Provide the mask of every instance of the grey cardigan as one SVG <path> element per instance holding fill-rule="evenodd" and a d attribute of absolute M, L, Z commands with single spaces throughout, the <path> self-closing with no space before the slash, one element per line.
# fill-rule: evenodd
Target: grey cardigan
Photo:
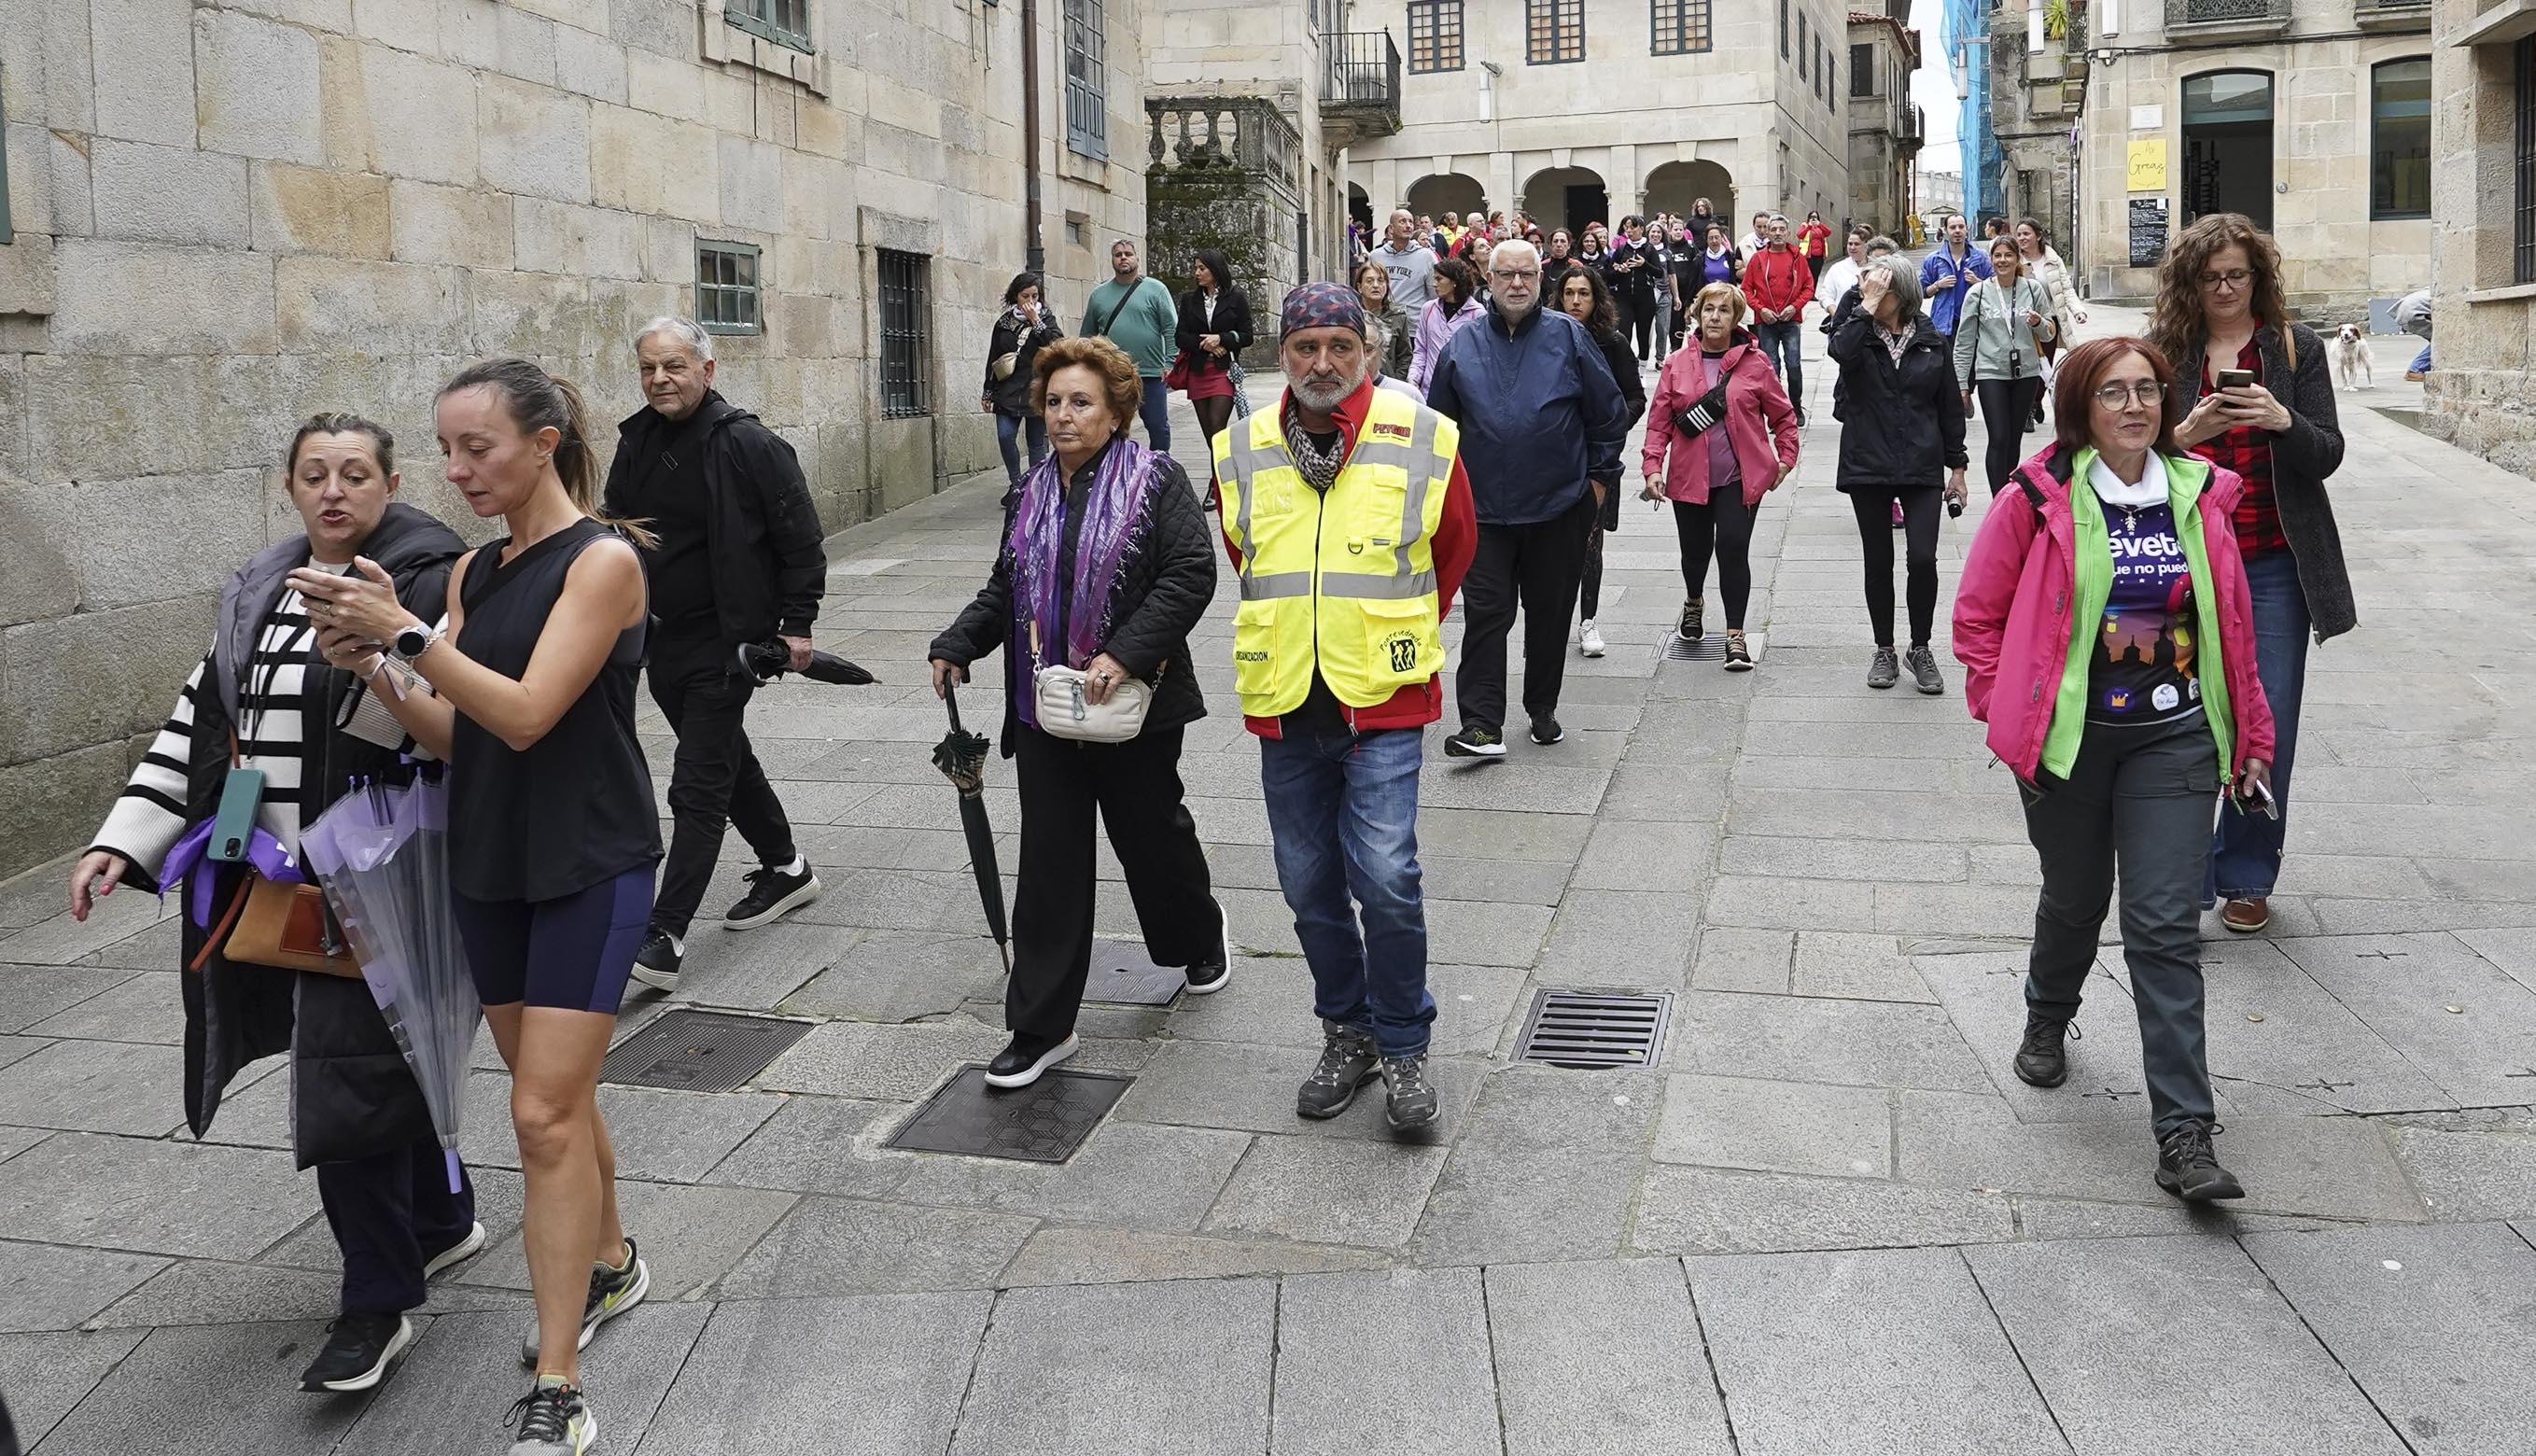
<path fill-rule="evenodd" d="M 2040 378 L 2043 372 L 2040 344 L 2058 338 L 2058 314 L 2048 286 L 2040 280 L 2021 273 L 2014 285 L 2013 299 L 2002 292 L 1997 278 L 1984 279 L 1975 285 L 1963 301 L 1954 337 L 1953 367 L 1962 390 L 1970 392 L 1977 381 Z M 2040 327 L 2029 326 L 2022 315 L 2029 310 L 2041 316 Z"/>
<path fill-rule="evenodd" d="M 2317 644 L 2351 629 L 2357 624 L 2355 601 L 2325 482 L 2342 462 L 2345 449 L 2325 348 L 2317 335 L 2304 324 L 2289 325 L 2299 359 L 2293 370 L 2279 336 L 2269 325 L 2258 326 L 2255 336 L 2265 385 L 2291 413 L 2291 427 L 2272 437 L 2273 491 L 2283 534 L 2290 545 Z M 2190 340 L 2178 366 L 2179 419 L 2197 404 L 2206 336 Z"/>

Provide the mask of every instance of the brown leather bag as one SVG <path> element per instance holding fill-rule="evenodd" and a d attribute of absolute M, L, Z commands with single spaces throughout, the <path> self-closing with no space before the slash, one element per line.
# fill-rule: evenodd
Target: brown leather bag
<path fill-rule="evenodd" d="M 277 881 L 251 875 L 235 922 L 222 948 L 222 956 L 231 962 L 358 979 L 361 973 L 357 958 L 338 931 L 335 950 L 329 954 L 327 917 L 324 893 L 317 885 Z"/>

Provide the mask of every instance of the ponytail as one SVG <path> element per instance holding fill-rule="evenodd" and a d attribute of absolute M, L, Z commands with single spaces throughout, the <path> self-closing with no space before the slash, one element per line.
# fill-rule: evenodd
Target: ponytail
<path fill-rule="evenodd" d="M 482 361 L 460 372 L 440 391 L 442 397 L 469 388 L 489 387 L 500 396 L 514 423 L 527 435 L 554 427 L 560 436 L 551 461 L 570 500 L 582 514 L 617 530 L 643 547 L 657 546 L 657 538 L 642 521 L 611 519 L 602 509 L 602 480 L 589 433 L 589 414 L 581 393 L 570 381 L 548 374 L 539 364 L 524 358 L 509 357 Z"/>

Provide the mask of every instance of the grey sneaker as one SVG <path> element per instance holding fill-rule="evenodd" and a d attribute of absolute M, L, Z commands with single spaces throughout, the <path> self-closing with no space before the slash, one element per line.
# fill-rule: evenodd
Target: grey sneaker
<path fill-rule="evenodd" d="M 1895 650 L 1889 646 L 1879 646 L 1875 650 L 1867 680 L 1870 687 L 1875 689 L 1888 689 L 1895 685 L 1898 678 L 1899 665 Z"/>
<path fill-rule="evenodd" d="M 1381 1060 L 1370 1038 L 1351 1028 L 1325 1022 L 1325 1048 L 1313 1071 L 1298 1093 L 1297 1109 L 1300 1116 L 1318 1120 L 1335 1116 L 1350 1107 L 1360 1088 L 1381 1075 Z"/>
<path fill-rule="evenodd" d="M 1907 660 L 1914 676 L 1917 690 L 1925 695 L 1938 695 L 1944 693 L 1945 685 L 1936 664 L 1933 651 L 1926 643 L 1916 645 L 1909 651 Z"/>
<path fill-rule="evenodd" d="M 1426 1075 L 1426 1056 L 1423 1052 L 1407 1056 L 1382 1058 L 1379 1072 L 1386 1085 L 1386 1115 L 1391 1128 L 1403 1131 L 1424 1128 L 1432 1124 L 1438 1117 L 1438 1096 Z"/>
<path fill-rule="evenodd" d="M 519 1437 L 509 1448 L 510 1456 L 582 1456 L 597 1444 L 597 1423 L 580 1388 L 557 1377 L 540 1377 L 529 1395 L 516 1402 L 504 1420 L 505 1428 L 516 1428 Z"/>
<path fill-rule="evenodd" d="M 627 1259 L 624 1265 L 616 1268 L 595 1260 L 577 1349 L 586 1349 L 602 1324 L 639 1303 L 647 1293 L 650 1280 L 648 1266 L 641 1257 L 630 1234 L 626 1238 Z M 533 1369 L 539 1364 L 540 1348 L 539 1333 L 533 1319 L 531 1329 L 522 1346 L 522 1362 Z"/>

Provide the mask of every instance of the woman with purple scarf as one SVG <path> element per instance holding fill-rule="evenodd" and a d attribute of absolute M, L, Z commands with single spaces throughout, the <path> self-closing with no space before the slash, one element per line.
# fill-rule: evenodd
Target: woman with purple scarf
<path fill-rule="evenodd" d="M 1093 833 L 1096 811 L 1121 865 L 1152 963 L 1184 969 L 1190 992 L 1208 994 L 1229 982 L 1229 938 L 1177 771 L 1185 726 L 1206 714 L 1186 640 L 1213 599 L 1217 576 L 1210 528 L 1182 468 L 1121 432 L 1142 400 L 1136 363 L 1108 339 L 1087 335 L 1045 346 L 1034 362 L 1033 397 L 1046 422 L 1052 455 L 1029 471 L 987 584 L 928 650 L 936 695 L 998 646 L 1007 649 L 1002 754 L 1017 759 L 1022 821 L 1006 1014 L 1011 1043 L 989 1065 L 985 1080 L 996 1089 L 1025 1087 L 1079 1049 L 1074 1028 L 1091 964 L 1097 884 Z M 1053 665 L 1083 670 L 1088 701 L 1104 704 L 1131 676 L 1149 687 L 1151 698 L 1141 731 L 1126 742 L 1099 743 L 1057 737 L 1040 728 L 1032 685 L 1039 668 Z"/>

